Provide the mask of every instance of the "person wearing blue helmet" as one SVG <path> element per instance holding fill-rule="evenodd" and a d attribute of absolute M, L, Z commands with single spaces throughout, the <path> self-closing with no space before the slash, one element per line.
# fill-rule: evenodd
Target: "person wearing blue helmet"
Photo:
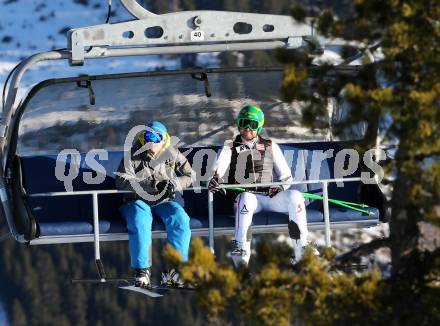
<path fill-rule="evenodd" d="M 156 120 L 147 124 L 146 130 L 142 131 L 135 140 L 130 151 L 127 151 L 118 168 L 116 183 L 117 189 L 132 191 L 124 195 L 124 203 L 121 207 L 120 211 L 127 224 L 131 262 L 131 266 L 135 271 L 135 286 L 146 288 L 151 288 L 150 275 L 151 260 L 150 253 L 152 238 L 152 223 L 154 218 L 162 220 L 166 228 L 168 243 L 179 252 L 183 261 L 187 261 L 191 234 L 189 222 L 189 217 L 182 206 L 174 200 L 176 191 L 181 191 L 192 183 L 192 169 L 186 157 L 170 144 L 170 137 L 164 124 Z M 171 284 L 166 285 L 181 285 L 176 274 L 173 272 L 168 275 L 162 275 L 162 280 Z"/>

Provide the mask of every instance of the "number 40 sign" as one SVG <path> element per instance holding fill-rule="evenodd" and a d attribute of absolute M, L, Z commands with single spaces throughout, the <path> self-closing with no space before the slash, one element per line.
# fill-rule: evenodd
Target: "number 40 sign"
<path fill-rule="evenodd" d="M 191 31 L 191 41 L 203 41 L 205 39 L 204 36 L 204 32 L 200 30 L 194 30 L 196 31 Z"/>

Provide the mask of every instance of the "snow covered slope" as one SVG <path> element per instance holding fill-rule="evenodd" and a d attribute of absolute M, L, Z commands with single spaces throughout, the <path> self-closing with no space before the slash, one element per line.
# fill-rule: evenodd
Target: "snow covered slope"
<path fill-rule="evenodd" d="M 56 49 L 65 48 L 67 44 L 66 35 L 69 29 L 105 23 L 108 9 L 106 0 L 0 0 L 0 87 L 4 83 L 7 75 L 12 68 L 23 59 L 35 53 Z M 97 74 L 180 68 L 181 63 L 178 58 L 170 56 L 148 56 L 140 58 L 113 58 L 87 61 L 84 67 L 70 67 L 66 62 L 59 62 L 41 63 L 33 69 L 33 73 L 24 75 L 23 85 L 29 86 L 43 80 L 58 77 L 76 76 L 82 74 L 92 75 Z M 112 13 L 110 22 L 116 22 L 134 19 L 122 6 L 119 1 L 112 1 Z M 329 47 L 322 56 L 316 58 L 314 62 L 318 64 L 325 63 L 339 64 L 342 60 L 336 49 Z M 198 55 L 196 65 L 204 67 L 215 67 L 220 63 L 215 54 Z"/>
<path fill-rule="evenodd" d="M 107 15 L 107 1 L 103 0 L 0 0 L 0 86 L 2 86 L 10 70 L 23 59 L 33 54 L 60 48 L 65 48 L 67 44 L 66 36 L 68 29 L 100 24 L 105 22 Z M 180 60 L 175 57 L 148 56 L 140 58 L 114 58 L 89 61 L 82 67 L 71 67 L 65 62 L 40 63 L 29 73 L 24 76 L 23 83 L 27 87 L 38 82 L 49 78 L 75 76 L 82 74 L 97 74 L 141 71 L 161 69 L 174 69 L 180 67 Z M 112 13 L 110 22 L 116 22 L 134 19 L 122 6 L 119 1 L 112 1 Z M 197 65 L 204 66 L 215 66 L 219 63 L 211 56 L 201 55 L 198 59 Z"/>

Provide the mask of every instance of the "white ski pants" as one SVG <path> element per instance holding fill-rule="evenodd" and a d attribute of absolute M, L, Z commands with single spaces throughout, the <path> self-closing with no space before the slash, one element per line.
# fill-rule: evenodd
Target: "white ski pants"
<path fill-rule="evenodd" d="M 248 192 L 244 192 L 238 195 L 235 201 L 235 240 L 243 244 L 250 240 L 250 230 L 253 214 L 263 211 L 269 211 L 283 213 L 288 213 L 289 221 L 295 222 L 296 226 L 292 223 L 289 223 L 289 232 L 292 237 L 292 225 L 295 230 L 293 230 L 296 234 L 293 238 L 299 238 L 302 246 L 308 245 L 308 232 L 306 215 L 305 200 L 301 192 L 294 190 L 285 190 L 272 197 Z"/>

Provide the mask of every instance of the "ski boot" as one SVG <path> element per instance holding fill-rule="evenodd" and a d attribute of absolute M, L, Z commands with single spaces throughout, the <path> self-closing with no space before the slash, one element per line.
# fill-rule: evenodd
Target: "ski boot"
<path fill-rule="evenodd" d="M 294 265 L 298 264 L 302 258 L 307 247 L 311 247 L 313 255 L 318 256 L 320 255 L 319 252 L 314 244 L 308 244 L 307 246 L 303 246 L 300 240 L 293 240 L 293 254 L 290 259 L 291 264 Z"/>
<path fill-rule="evenodd" d="M 232 248 L 231 252 L 231 256 L 234 266 L 237 268 L 242 265 L 247 266 L 249 262 L 251 254 L 251 243 L 252 242 L 248 241 L 244 243 L 234 240 L 231 241 Z"/>
<path fill-rule="evenodd" d="M 141 269 L 136 269 L 134 286 L 136 287 L 140 287 L 146 289 L 151 289 L 151 275 L 150 268 L 143 268 Z"/>
<path fill-rule="evenodd" d="M 186 288 L 185 284 L 183 280 L 180 276 L 178 272 L 173 269 L 168 272 L 162 273 L 161 285 L 163 286 L 175 288 Z"/>

